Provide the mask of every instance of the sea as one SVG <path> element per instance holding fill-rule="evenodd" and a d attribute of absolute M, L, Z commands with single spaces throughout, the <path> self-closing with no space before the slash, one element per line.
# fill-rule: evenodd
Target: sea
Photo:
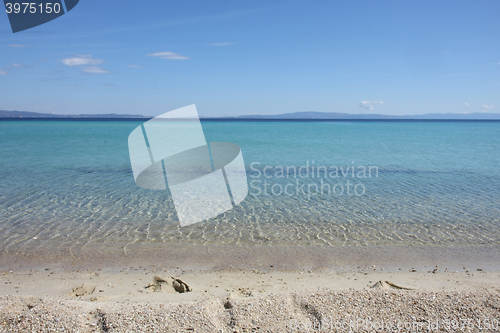
<path fill-rule="evenodd" d="M 160 244 L 177 244 L 238 246 L 345 247 L 416 246 L 451 247 L 500 245 L 500 121 L 332 121 L 206 120 L 201 122 L 207 142 L 232 142 L 240 147 L 246 170 L 249 195 L 236 207 L 203 222 L 180 227 L 170 190 L 150 190 L 138 187 L 134 181 L 128 149 L 128 135 L 145 120 L 36 120 L 0 121 L 0 251 L 6 253 L 31 254 L 39 252 L 78 252 L 79 248 L 123 248 L 130 244 L 148 244 L 152 248 Z"/>

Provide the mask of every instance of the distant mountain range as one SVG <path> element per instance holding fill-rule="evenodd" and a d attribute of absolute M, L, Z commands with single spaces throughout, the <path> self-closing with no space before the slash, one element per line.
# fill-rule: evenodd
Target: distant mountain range
<path fill-rule="evenodd" d="M 18 111 L 8 111 L 0 110 L 0 119 L 3 118 L 58 118 L 56 119 L 65 118 L 69 119 L 92 118 L 102 118 L 113 119 L 136 118 L 152 118 L 140 115 L 111 114 L 91 114 L 69 115 L 65 115 L 45 113 L 32 112 Z"/>
<path fill-rule="evenodd" d="M 304 112 L 287 113 L 275 115 L 245 115 L 233 117 L 202 117 L 202 119 L 216 119 L 241 120 L 248 119 L 257 120 L 261 119 L 270 120 L 274 119 L 279 120 L 298 120 L 302 119 L 307 120 L 500 120 L 500 113 L 435 113 L 419 115 L 407 115 L 401 116 L 377 114 L 356 114 L 319 112 L 310 111 Z M 19 111 L 6 111 L 0 110 L 0 119 L 29 118 L 86 119 L 94 119 L 98 118 L 109 119 L 116 119 L 139 118 L 149 119 L 153 117 L 138 115 L 116 114 L 92 114 L 66 115 Z"/>
<path fill-rule="evenodd" d="M 402 116 L 377 114 L 358 114 L 338 113 L 316 112 L 311 111 L 307 112 L 303 112 L 287 113 L 275 115 L 243 115 L 236 118 L 251 119 L 288 119 L 331 120 L 500 120 L 500 113 L 435 113 L 419 115 L 406 115 Z"/>

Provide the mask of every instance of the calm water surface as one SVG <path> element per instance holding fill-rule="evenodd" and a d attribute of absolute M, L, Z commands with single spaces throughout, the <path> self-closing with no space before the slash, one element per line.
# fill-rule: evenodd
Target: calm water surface
<path fill-rule="evenodd" d="M 142 122 L 128 121 L 0 121 L 0 248 L 11 253 L 83 246 L 156 242 L 169 243 L 259 245 L 446 245 L 500 245 L 500 122 L 248 122 L 204 121 L 202 125 L 208 142 L 225 141 L 236 143 L 241 147 L 247 170 L 249 196 L 238 207 L 206 222 L 180 228 L 169 192 L 141 189 L 135 185 L 130 166 L 127 143 L 128 134 Z M 335 187 L 336 193 L 326 191 Z"/>

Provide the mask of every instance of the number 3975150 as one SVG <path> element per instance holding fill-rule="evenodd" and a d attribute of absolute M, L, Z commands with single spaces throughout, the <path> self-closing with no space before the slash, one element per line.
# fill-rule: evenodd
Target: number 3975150
<path fill-rule="evenodd" d="M 61 10 L 61 7 L 59 3 L 47 3 L 43 4 L 29 3 L 6 3 L 6 11 L 8 14 L 13 13 L 33 13 L 31 14 L 40 13 L 48 13 L 46 14 L 54 13 L 58 14 Z"/>

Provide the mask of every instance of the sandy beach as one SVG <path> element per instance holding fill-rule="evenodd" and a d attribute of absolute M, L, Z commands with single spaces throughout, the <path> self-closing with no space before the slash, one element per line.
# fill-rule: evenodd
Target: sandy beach
<path fill-rule="evenodd" d="M 201 269 L 188 264 L 175 266 L 166 263 L 160 265 L 145 261 L 142 266 L 130 259 L 131 265 L 112 266 L 98 263 L 79 265 L 60 262 L 35 265 L 25 258 L 24 264 L 4 256 L 0 278 L 0 327 L 3 332 L 60 331 L 73 332 L 263 332 L 352 331 L 356 332 L 383 331 L 498 331 L 500 318 L 500 272 L 487 262 L 468 263 L 463 267 L 435 265 L 423 261 L 413 267 L 402 262 L 386 265 L 338 266 L 288 269 L 269 263 L 239 268 L 221 268 L 215 265 Z"/>
<path fill-rule="evenodd" d="M 91 332 L 110 333 L 177 332 L 190 333 L 389 332 L 500 332 L 500 0 L 468 1 L 94 1 L 65 0 L 21 2 L 4 0 L 5 10 L 0 29 L 0 333 Z"/>

